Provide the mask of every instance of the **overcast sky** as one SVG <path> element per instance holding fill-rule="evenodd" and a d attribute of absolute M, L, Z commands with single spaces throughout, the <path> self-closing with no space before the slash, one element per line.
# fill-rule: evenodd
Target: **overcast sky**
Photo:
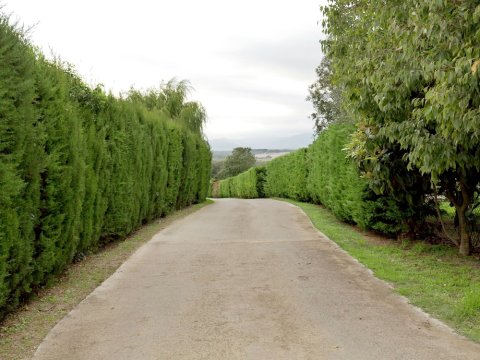
<path fill-rule="evenodd" d="M 0 0 L 4 6 L 3 10 L 25 25 L 34 27 L 30 33 L 30 39 L 48 55 L 52 53 L 73 64 L 81 76 L 91 84 L 100 83 L 116 93 L 127 90 L 132 86 L 143 89 L 159 85 L 161 81 L 173 78 L 188 79 L 195 89 L 190 99 L 199 100 L 206 108 L 209 118 L 206 129 L 208 139 L 221 138 L 238 139 L 252 137 L 279 138 L 312 131 L 313 123 L 308 117 L 312 110 L 311 104 L 305 101 L 308 86 L 315 80 L 315 67 L 320 62 L 321 50 L 319 43 L 321 32 L 319 7 L 324 0 L 244 0 L 240 1 L 216 0 L 118 0 L 114 1 L 100 0 L 69 1 L 65 0 Z"/>

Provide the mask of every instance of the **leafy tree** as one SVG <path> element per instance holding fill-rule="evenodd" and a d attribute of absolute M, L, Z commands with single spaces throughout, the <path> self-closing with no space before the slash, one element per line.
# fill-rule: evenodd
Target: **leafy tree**
<path fill-rule="evenodd" d="M 312 102 L 315 112 L 311 114 L 311 117 L 314 121 L 315 132 L 318 134 L 326 128 L 330 123 L 351 122 L 350 117 L 342 108 L 342 89 L 338 86 L 334 85 L 332 81 L 332 71 L 330 59 L 324 55 L 320 64 L 316 69 L 317 79 L 309 88 L 309 93 L 307 100 Z"/>
<path fill-rule="evenodd" d="M 179 122 L 184 125 L 190 130 L 197 133 L 202 133 L 203 126 L 207 118 L 207 114 L 205 108 L 200 103 L 194 102 L 185 102 L 183 106 L 178 117 Z"/>
<path fill-rule="evenodd" d="M 255 165 L 255 158 L 250 147 L 238 147 L 232 150 L 232 154 L 228 156 L 225 160 L 223 173 L 220 175 L 223 177 L 228 177 L 235 176 L 247 170 Z"/>
<path fill-rule="evenodd" d="M 218 180 L 221 179 L 224 172 L 224 165 L 225 161 L 223 160 L 213 160 L 212 163 L 211 174 L 211 178 L 214 179 Z"/>
<path fill-rule="evenodd" d="M 395 188 L 395 178 L 412 198 L 412 186 L 406 186 L 405 177 L 418 180 L 423 187 L 425 180 L 448 197 L 456 209 L 460 235 L 459 252 L 468 255 L 471 247 L 468 220 L 479 189 L 480 173 L 480 87 L 478 35 L 480 31 L 480 5 L 473 0 L 445 1 L 411 0 L 395 1 L 337 0 L 322 9 L 325 15 L 324 28 L 327 38 L 321 43 L 332 64 L 334 82 L 343 87 L 356 118 L 358 130 L 350 147 L 352 156 L 364 167 L 365 174 L 373 182 Z M 394 164 L 404 169 L 393 176 Z"/>
<path fill-rule="evenodd" d="M 158 89 L 154 88 L 149 89 L 143 92 L 138 90 L 132 89 L 127 93 L 127 99 L 131 101 L 143 103 L 149 110 L 157 110 L 162 112 L 170 118 L 194 132 L 202 134 L 204 124 L 207 118 L 206 110 L 200 103 L 192 101 L 188 102 L 186 100 L 193 87 L 187 80 L 177 81 L 176 79 L 172 79 L 166 83 L 162 83 Z"/>

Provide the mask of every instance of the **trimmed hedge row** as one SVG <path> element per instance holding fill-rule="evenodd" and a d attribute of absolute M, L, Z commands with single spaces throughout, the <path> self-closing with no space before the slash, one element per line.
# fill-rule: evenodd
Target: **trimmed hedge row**
<path fill-rule="evenodd" d="M 350 134 L 355 130 L 352 126 L 340 124 L 342 125 L 331 125 L 327 130 L 322 132 L 316 141 L 308 147 L 270 161 L 267 165 L 267 176 L 265 186 L 265 194 L 270 197 L 282 197 L 322 204 L 329 209 L 339 218 L 345 221 L 366 226 L 366 219 L 365 208 L 362 197 L 368 189 L 367 182 L 360 178 L 354 164 L 347 159 L 343 149 L 348 142 Z"/>
<path fill-rule="evenodd" d="M 266 197 L 280 197 L 289 198 L 301 201 L 322 204 L 329 209 L 340 219 L 347 222 L 357 224 L 364 228 L 372 229 L 390 235 L 406 230 L 404 222 L 405 214 L 400 209 L 397 201 L 391 197 L 376 195 L 369 187 L 366 180 L 360 177 L 354 164 L 346 158 L 344 150 L 354 129 L 352 125 L 340 124 L 334 124 L 320 134 L 317 140 L 308 147 L 275 159 L 267 163 L 264 178 L 264 192 Z M 213 196 L 224 197 L 256 197 L 256 184 L 254 180 L 254 168 L 238 176 L 220 181 L 214 187 Z"/>
<path fill-rule="evenodd" d="M 212 197 L 219 197 L 223 198 L 227 197 L 244 198 L 255 198 L 264 197 L 264 185 L 266 170 L 264 167 L 255 167 L 257 168 L 252 168 L 234 177 L 232 177 L 219 181 L 214 182 L 212 185 Z"/>
<path fill-rule="evenodd" d="M 45 60 L 6 19 L 0 16 L 0 273 L 0 319 L 37 287 L 44 285 L 75 259 L 109 241 L 123 237 L 147 221 L 205 199 L 209 185 L 211 155 L 209 146 L 199 133 L 195 133 L 176 123 L 160 110 L 148 110 L 140 102 L 120 99 L 105 94 L 100 88 L 91 89 L 68 67 Z"/>
<path fill-rule="evenodd" d="M 309 169 L 308 160 L 308 154 L 307 149 L 299 149 L 299 150 L 277 158 L 267 163 L 266 167 L 267 171 L 267 175 L 265 183 L 265 195 L 269 197 L 282 197 L 289 198 L 300 201 L 310 201 L 310 196 L 307 189 L 307 178 Z"/>
<path fill-rule="evenodd" d="M 369 191 L 367 182 L 359 176 L 358 171 L 352 161 L 347 160 L 344 149 L 350 138 L 350 134 L 354 131 L 354 127 L 349 125 L 331 125 L 328 130 L 321 133 L 318 138 L 308 149 L 308 165 L 309 171 L 307 181 L 307 192 L 312 202 L 322 204 L 333 212 L 339 218 L 345 221 L 359 224 L 367 228 L 368 218 L 363 198 Z"/>

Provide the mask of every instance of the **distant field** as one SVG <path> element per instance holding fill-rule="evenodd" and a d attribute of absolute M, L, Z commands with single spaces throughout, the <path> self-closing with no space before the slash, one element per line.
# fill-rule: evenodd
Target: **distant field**
<path fill-rule="evenodd" d="M 257 160 L 263 161 L 267 161 L 294 151 L 289 149 L 252 149 L 252 152 Z M 212 153 L 212 160 L 223 160 L 232 153 L 229 151 L 217 151 L 213 150 Z"/>

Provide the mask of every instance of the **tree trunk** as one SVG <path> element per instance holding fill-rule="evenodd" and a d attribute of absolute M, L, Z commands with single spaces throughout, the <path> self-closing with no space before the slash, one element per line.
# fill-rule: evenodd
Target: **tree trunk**
<path fill-rule="evenodd" d="M 471 242 L 470 233 L 468 227 L 468 222 L 466 216 L 467 211 L 471 205 L 474 193 L 473 189 L 476 187 L 469 186 L 464 174 L 460 172 L 457 184 L 454 182 L 449 182 L 449 186 L 447 186 L 446 193 L 447 197 L 455 207 L 456 211 L 456 218 L 458 218 L 458 229 L 460 237 L 459 252 L 462 255 L 468 256 L 471 252 Z"/>
<path fill-rule="evenodd" d="M 467 226 L 467 220 L 465 215 L 467 206 L 463 205 L 456 209 L 457 211 L 459 223 L 460 242 L 459 249 L 459 253 L 466 256 L 470 255 L 471 248 L 470 239 L 470 235 Z"/>

